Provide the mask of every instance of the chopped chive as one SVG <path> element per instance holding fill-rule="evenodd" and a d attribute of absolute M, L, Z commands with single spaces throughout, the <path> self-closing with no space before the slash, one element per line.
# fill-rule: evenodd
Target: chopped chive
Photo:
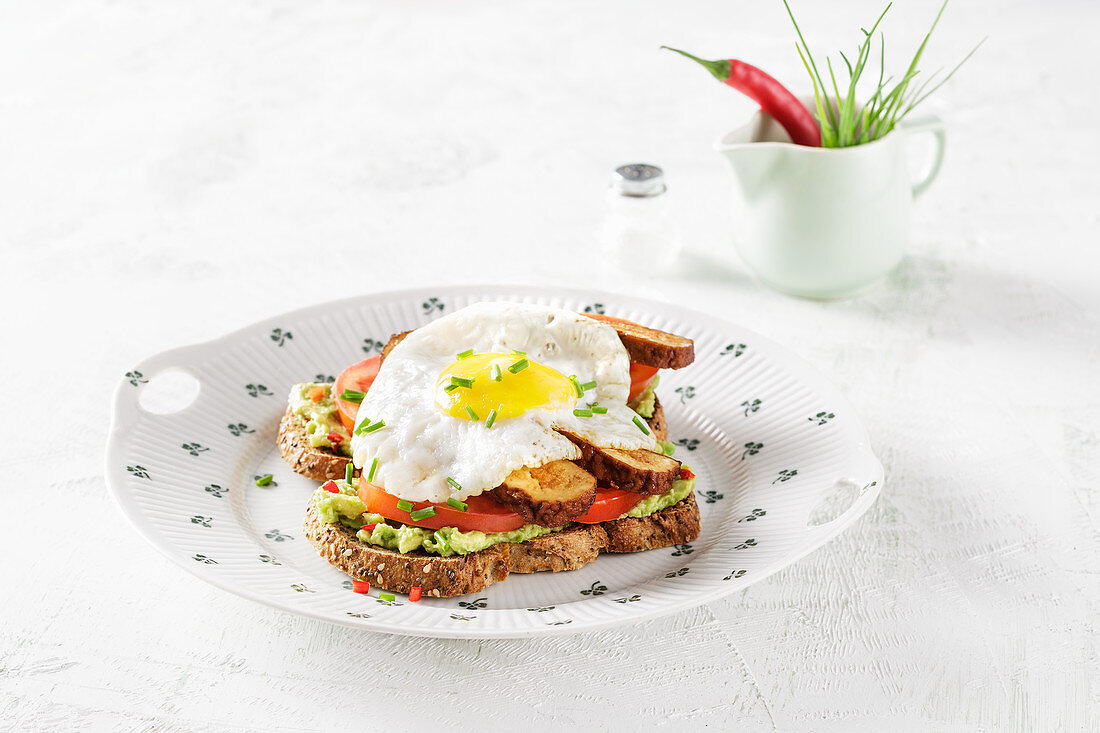
<path fill-rule="evenodd" d="M 573 386 L 577 396 L 579 397 L 582 396 L 584 391 L 579 382 L 578 378 L 574 375 L 570 375 L 568 379 Z"/>
<path fill-rule="evenodd" d="M 369 421 L 364 421 L 355 431 L 357 435 L 362 435 L 371 433 L 385 427 L 385 420 L 380 420 L 376 422 L 368 424 Z"/>
<path fill-rule="evenodd" d="M 437 531 L 433 534 L 433 538 L 438 545 L 446 552 L 449 552 L 451 549 L 449 543 L 444 535 Z"/>
<path fill-rule="evenodd" d="M 607 407 L 596 405 L 589 407 L 593 413 L 598 414 L 603 414 L 607 413 L 608 409 Z"/>
<path fill-rule="evenodd" d="M 379 464 L 379 458 L 375 457 L 372 462 L 367 478 L 367 482 L 372 482 L 376 474 Z"/>
<path fill-rule="evenodd" d="M 339 399 L 350 402 L 361 403 L 367 394 L 360 391 L 348 389 L 344 389 L 341 394 Z"/>
<path fill-rule="evenodd" d="M 462 488 L 460 484 L 449 476 L 446 480 L 447 483 L 457 490 L 461 490 Z"/>
<path fill-rule="evenodd" d="M 459 385 L 453 383 L 448 385 L 444 389 L 447 394 L 451 394 L 452 393 L 459 388 Z"/>
<path fill-rule="evenodd" d="M 523 358 L 508 367 L 508 371 L 514 374 L 517 374 L 528 367 L 530 363 L 526 358 Z"/>
<path fill-rule="evenodd" d="M 354 465 L 350 460 L 346 467 L 345 476 L 345 483 L 351 484 L 354 477 Z"/>
<path fill-rule="evenodd" d="M 414 506 L 413 502 L 406 500 L 402 499 L 397 502 L 397 508 L 403 511 L 408 512 L 413 510 Z"/>
<path fill-rule="evenodd" d="M 457 354 L 456 356 L 456 360 L 463 360 L 470 357 L 474 354 L 474 350 L 471 348 Z"/>
<path fill-rule="evenodd" d="M 458 510 L 463 512 L 467 511 L 468 507 L 466 503 L 452 497 L 447 499 L 447 504 L 451 507 Z"/>
<path fill-rule="evenodd" d="M 591 417 L 593 414 L 593 410 L 589 409 L 574 409 L 573 412 L 574 416 L 583 417 Z"/>
<path fill-rule="evenodd" d="M 492 380 L 497 382 L 502 381 L 503 376 L 502 371 L 499 364 L 494 363 L 491 367 L 490 372 Z"/>
<path fill-rule="evenodd" d="M 593 380 L 582 384 L 580 386 L 582 390 L 587 391 L 597 388 L 597 382 Z"/>
<path fill-rule="evenodd" d="M 636 415 L 633 419 L 634 425 L 635 423 L 644 434 L 649 435 L 651 431 L 650 430 L 641 417 Z"/>
<path fill-rule="evenodd" d="M 254 481 L 257 486 L 266 486 L 272 483 L 274 478 L 272 474 L 266 474 L 261 476 Z"/>
<path fill-rule="evenodd" d="M 527 353 L 526 351 L 516 350 L 511 350 L 511 355 L 520 357 L 524 357 L 528 354 Z"/>
<path fill-rule="evenodd" d="M 379 597 L 381 600 L 393 602 L 396 598 L 395 594 L 391 593 L 379 593 Z"/>
<path fill-rule="evenodd" d="M 465 407 L 465 411 L 470 419 L 473 421 L 478 421 L 479 417 L 474 409 L 471 406 L 467 405 Z"/>
<path fill-rule="evenodd" d="M 486 429 L 490 429 L 494 423 L 498 413 L 498 408 L 493 408 L 489 413 L 486 420 L 485 425 Z"/>
<path fill-rule="evenodd" d="M 472 387 L 474 382 L 474 378 L 466 378 L 462 377 L 452 376 L 451 379 L 451 385 L 461 387 L 468 388 Z"/>
<path fill-rule="evenodd" d="M 422 509 L 410 512 L 410 518 L 415 521 L 419 521 L 436 515 L 436 510 L 434 506 L 429 506 Z"/>

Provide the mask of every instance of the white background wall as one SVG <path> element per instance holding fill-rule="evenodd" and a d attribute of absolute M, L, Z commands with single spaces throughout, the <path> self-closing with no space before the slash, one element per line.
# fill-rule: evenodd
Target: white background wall
<path fill-rule="evenodd" d="M 761 288 L 734 257 L 723 207 L 730 178 L 710 142 L 751 114 L 754 106 L 658 44 L 755 61 L 801 92 L 807 86 L 781 4 L 774 2 L 241 2 L 156 3 L 94 1 L 8 4 L 0 12 L 0 339 L 9 418 L 0 422 L 7 477 L 0 492 L 0 724 L 14 729 L 221 730 L 328 730 L 449 720 L 460 729 L 575 726 L 629 729 L 635 716 L 660 729 L 972 731 L 1100 729 L 1100 672 L 1097 634 L 1100 495 L 1100 272 L 1094 46 L 1100 11 L 1088 2 L 952 2 L 927 53 L 927 67 L 949 66 L 985 34 L 989 43 L 927 107 L 949 124 L 948 156 L 941 178 L 916 208 L 912 252 L 886 283 L 862 297 L 829 303 L 796 300 Z M 355 293 L 451 282 L 561 284 L 632 293 L 720 312 L 794 349 L 838 383 L 860 409 L 888 471 L 883 497 L 854 529 L 805 560 L 738 595 L 673 617 L 596 634 L 532 641 L 457 642 L 372 635 L 287 616 L 208 587 L 156 555 L 125 522 L 106 494 L 101 472 L 110 390 L 132 363 L 160 349 L 206 339 L 287 309 Z M 590 254 L 606 176 L 615 165 L 637 159 L 665 166 L 690 250 L 678 268 L 626 276 Z M 795 9 L 815 49 L 852 48 L 882 6 L 870 1 L 799 3 Z M 937 6 L 910 0 L 895 5 L 886 27 L 890 67 L 901 70 Z"/>

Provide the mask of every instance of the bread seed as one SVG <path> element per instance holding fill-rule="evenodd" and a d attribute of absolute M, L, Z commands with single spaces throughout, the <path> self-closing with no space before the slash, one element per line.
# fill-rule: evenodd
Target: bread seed
<path fill-rule="evenodd" d="M 432 565 L 429 563 L 424 566 L 422 571 L 425 575 L 426 574 L 430 573 L 432 569 Z"/>
<path fill-rule="evenodd" d="M 354 554 L 354 551 L 350 548 L 344 550 L 342 554 L 346 557 L 350 556 Z"/>
<path fill-rule="evenodd" d="M 384 570 L 385 566 L 385 563 L 381 563 L 377 566 L 377 570 L 380 571 Z"/>

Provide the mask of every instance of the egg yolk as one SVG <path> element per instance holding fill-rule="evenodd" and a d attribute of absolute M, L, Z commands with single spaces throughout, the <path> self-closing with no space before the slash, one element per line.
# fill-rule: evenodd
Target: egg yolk
<path fill-rule="evenodd" d="M 576 391 L 569 379 L 553 368 L 528 360 L 525 356 L 499 353 L 486 353 L 474 355 L 455 361 L 441 372 L 437 382 L 437 404 L 452 416 L 485 422 L 491 411 L 497 410 L 494 420 L 519 416 L 532 409 L 558 410 L 576 403 Z"/>

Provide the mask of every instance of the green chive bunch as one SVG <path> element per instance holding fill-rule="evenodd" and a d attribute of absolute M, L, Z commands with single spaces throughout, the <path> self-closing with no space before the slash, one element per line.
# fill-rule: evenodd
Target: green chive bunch
<path fill-rule="evenodd" d="M 880 46 L 878 79 L 874 91 L 862 107 L 855 101 L 856 88 L 871 59 L 874 36 L 892 3 L 888 4 L 870 30 L 860 28 L 864 36 L 853 63 L 843 52 L 839 54 L 846 67 L 848 78 L 848 90 L 842 94 L 830 58 L 826 57 L 826 66 L 833 95 L 832 99 L 787 0 L 783 0 L 799 39 L 796 48 L 813 84 L 817 119 L 821 128 L 823 147 L 832 148 L 848 147 L 867 143 L 882 138 L 893 130 L 913 109 L 950 79 L 984 42 L 980 42 L 944 77 L 935 83 L 940 69 L 920 83 L 918 66 L 926 46 L 947 5 L 945 0 L 902 78 L 890 89 L 893 77 L 885 78 L 885 47 L 884 34 L 879 34 Z"/>

